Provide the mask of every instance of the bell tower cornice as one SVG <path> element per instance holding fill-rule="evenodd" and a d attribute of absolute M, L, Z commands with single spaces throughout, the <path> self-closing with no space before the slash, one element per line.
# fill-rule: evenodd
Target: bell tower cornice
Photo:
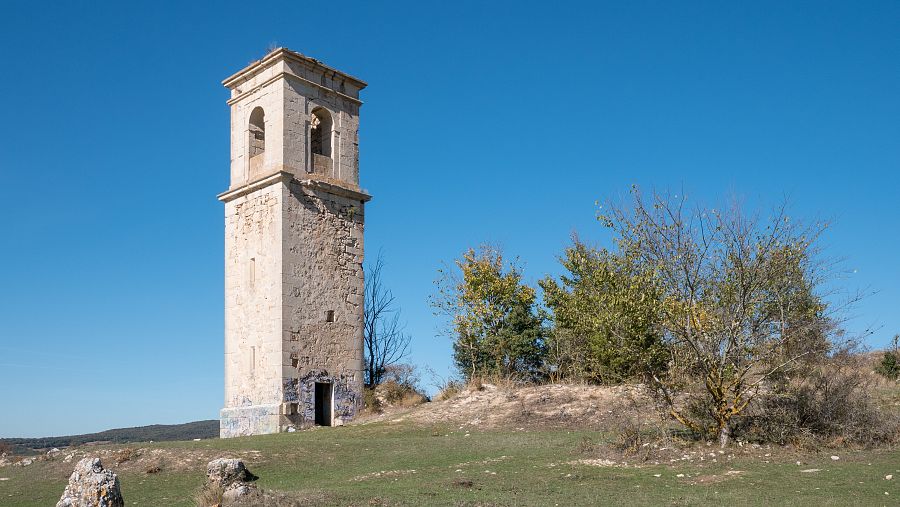
<path fill-rule="evenodd" d="M 349 188 L 337 181 L 328 181 L 323 178 L 311 178 L 298 179 L 289 171 L 279 171 L 275 173 L 238 188 L 229 190 L 217 195 L 217 199 L 223 202 L 227 202 L 273 184 L 278 183 L 295 181 L 303 187 L 324 191 L 329 193 L 363 202 L 367 202 L 373 199 L 371 195 L 362 190 Z"/>

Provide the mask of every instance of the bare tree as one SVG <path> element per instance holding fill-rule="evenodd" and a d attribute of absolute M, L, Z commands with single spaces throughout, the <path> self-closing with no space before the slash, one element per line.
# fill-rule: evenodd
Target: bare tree
<path fill-rule="evenodd" d="M 405 325 L 401 321 L 400 309 L 393 294 L 383 283 L 382 276 L 384 261 L 380 252 L 375 261 L 367 267 L 365 281 L 364 328 L 365 364 L 365 383 L 369 388 L 380 384 L 387 368 L 399 362 L 408 355 L 411 336 L 405 332 Z"/>

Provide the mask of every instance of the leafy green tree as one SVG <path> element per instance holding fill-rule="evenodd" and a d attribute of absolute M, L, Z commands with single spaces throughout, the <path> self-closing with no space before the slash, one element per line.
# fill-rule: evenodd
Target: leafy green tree
<path fill-rule="evenodd" d="M 649 371 L 659 372 L 665 369 L 668 356 L 663 340 L 662 313 L 662 292 L 656 281 L 653 273 L 642 269 L 629 252 L 613 253 L 605 249 L 591 248 L 573 236 L 573 244 L 566 249 L 560 261 L 567 272 L 557 281 L 549 277 L 541 281 L 546 305 L 551 310 L 555 326 L 548 345 L 560 377 L 573 377 L 608 383 L 616 383 L 642 375 Z"/>
<path fill-rule="evenodd" d="M 544 336 L 543 318 L 537 308 L 535 290 L 523 283 L 521 271 L 516 262 L 506 263 L 499 249 L 482 245 L 478 250 L 471 249 L 455 262 L 455 269 L 439 270 L 436 293 L 430 300 L 437 312 L 449 317 L 456 367 L 467 378 L 492 375 L 513 376 L 534 379 L 540 375 L 546 351 Z"/>

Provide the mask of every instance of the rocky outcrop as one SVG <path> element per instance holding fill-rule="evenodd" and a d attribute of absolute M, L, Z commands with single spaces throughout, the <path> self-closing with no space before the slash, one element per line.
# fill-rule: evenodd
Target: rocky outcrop
<path fill-rule="evenodd" d="M 225 489 L 229 486 L 235 483 L 252 482 L 259 478 L 247 470 L 243 462 L 237 459 L 219 458 L 208 463 L 207 470 L 207 482 Z"/>
<path fill-rule="evenodd" d="M 222 503 L 227 504 L 254 492 L 255 488 L 250 482 L 255 481 L 258 477 L 249 472 L 242 461 L 237 459 L 219 458 L 208 463 L 206 489 L 222 491 Z"/>
<path fill-rule="evenodd" d="M 99 458 L 87 457 L 78 462 L 71 476 L 62 496 L 55 507 L 124 507 L 124 501 L 120 489 L 118 478 L 112 471 L 104 468 Z"/>

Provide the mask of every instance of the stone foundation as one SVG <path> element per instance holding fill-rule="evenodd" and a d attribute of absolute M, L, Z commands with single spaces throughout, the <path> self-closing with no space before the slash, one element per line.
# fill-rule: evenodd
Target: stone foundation
<path fill-rule="evenodd" d="M 281 425 L 280 404 L 273 405 L 260 405 L 244 407 L 224 408 L 220 411 L 220 438 L 276 433 L 282 431 Z"/>

